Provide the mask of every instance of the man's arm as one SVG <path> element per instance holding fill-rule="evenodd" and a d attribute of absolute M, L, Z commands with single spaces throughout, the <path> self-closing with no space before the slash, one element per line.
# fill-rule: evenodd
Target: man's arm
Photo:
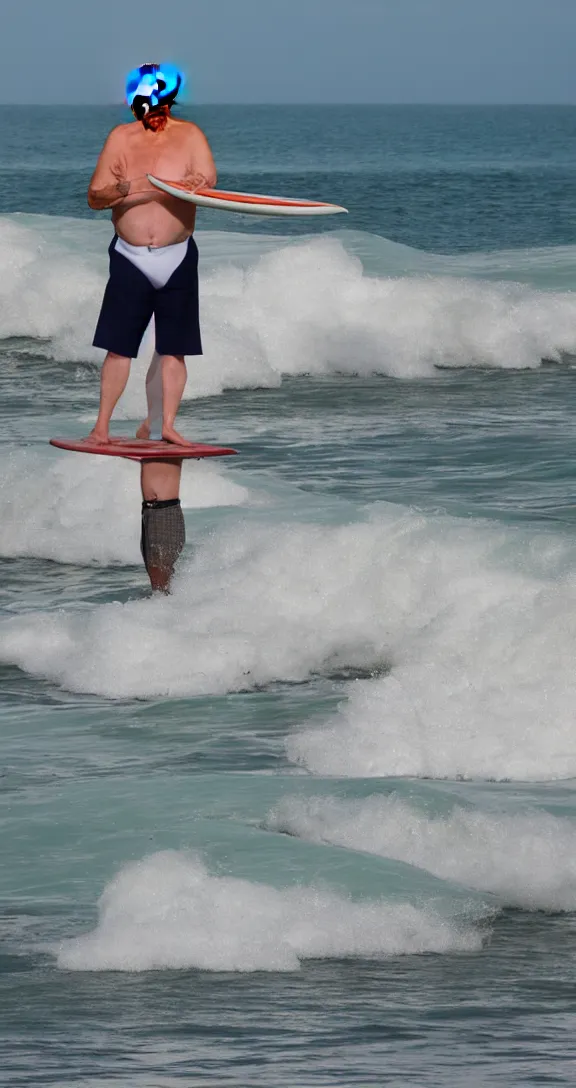
<path fill-rule="evenodd" d="M 211 150 L 207 139 L 202 131 L 194 125 L 190 144 L 189 163 L 182 180 L 191 191 L 201 188 L 212 188 L 216 185 L 217 173 Z"/>
<path fill-rule="evenodd" d="M 146 193 L 145 199 L 155 199 L 156 192 L 145 176 L 136 179 L 128 180 L 124 150 L 124 141 L 122 137 L 122 128 L 118 127 L 109 134 L 100 155 L 88 189 L 88 204 L 94 210 L 101 210 L 115 207 L 122 203 L 142 203 L 142 194 Z M 131 200 L 133 196 L 140 199 Z"/>

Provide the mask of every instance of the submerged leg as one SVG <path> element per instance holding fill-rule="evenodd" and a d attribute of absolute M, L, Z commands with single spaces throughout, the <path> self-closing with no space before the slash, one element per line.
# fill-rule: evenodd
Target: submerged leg
<path fill-rule="evenodd" d="M 185 543 L 185 526 L 179 498 L 179 492 L 182 462 L 178 460 L 170 463 L 149 461 L 143 462 L 141 468 L 141 486 L 143 499 L 141 549 L 152 590 L 168 593 L 175 565 Z"/>
<path fill-rule="evenodd" d="M 109 441 L 109 425 L 114 409 L 126 386 L 130 372 L 131 359 L 123 356 L 108 352 L 104 361 L 101 374 L 100 401 L 98 417 L 95 425 L 89 436 L 99 442 L 105 443 Z"/>
<path fill-rule="evenodd" d="M 168 593 L 176 562 L 184 546 L 185 540 L 185 528 L 184 519 L 179 499 L 151 503 L 143 502 L 142 513 L 142 526 L 141 549 L 143 558 L 150 581 L 153 590 Z"/>

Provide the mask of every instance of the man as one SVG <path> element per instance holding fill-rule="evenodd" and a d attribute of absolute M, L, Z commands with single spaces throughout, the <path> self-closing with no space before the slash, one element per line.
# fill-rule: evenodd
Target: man
<path fill-rule="evenodd" d="M 110 418 L 128 380 L 132 358 L 137 355 L 144 332 L 154 315 L 157 353 L 161 358 L 163 408 L 161 438 L 180 445 L 189 444 L 173 427 L 187 378 L 184 355 L 202 354 L 198 312 L 198 252 L 193 237 L 196 207 L 159 191 L 147 180 L 147 173 L 185 183 L 191 190 L 216 184 L 216 169 L 207 139 L 197 125 L 171 117 L 171 110 L 182 83 L 182 74 L 171 65 L 145 64 L 130 74 L 127 81 L 127 97 L 136 121 L 115 127 L 106 140 L 89 187 L 88 202 L 92 209 L 111 208 L 115 234 L 110 247 L 110 274 L 93 343 L 107 350 L 102 370 L 99 415 L 90 437 L 108 443 Z M 136 432 L 140 438 L 150 437 L 149 419 Z"/>

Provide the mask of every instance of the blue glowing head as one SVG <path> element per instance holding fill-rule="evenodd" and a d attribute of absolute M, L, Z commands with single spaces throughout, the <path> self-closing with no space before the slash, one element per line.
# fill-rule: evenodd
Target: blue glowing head
<path fill-rule="evenodd" d="M 144 64 L 130 72 L 126 80 L 126 98 L 136 117 L 141 120 L 150 112 L 161 106 L 172 106 L 184 82 L 183 74 L 172 64 Z"/>

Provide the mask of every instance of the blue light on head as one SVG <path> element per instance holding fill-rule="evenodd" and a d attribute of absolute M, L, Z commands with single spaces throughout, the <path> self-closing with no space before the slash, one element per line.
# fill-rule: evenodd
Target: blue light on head
<path fill-rule="evenodd" d="M 159 68 L 157 75 L 159 81 L 162 78 L 166 85 L 165 89 L 161 93 L 161 97 L 175 96 L 182 88 L 185 82 L 183 74 L 177 67 L 171 64 L 162 64 Z"/>
<path fill-rule="evenodd" d="M 169 64 L 162 64 L 151 63 L 144 64 L 130 72 L 126 80 L 126 98 L 128 105 L 133 106 L 136 98 L 146 103 L 149 110 L 167 102 L 171 105 L 184 83 L 184 76 L 176 66 Z"/>

